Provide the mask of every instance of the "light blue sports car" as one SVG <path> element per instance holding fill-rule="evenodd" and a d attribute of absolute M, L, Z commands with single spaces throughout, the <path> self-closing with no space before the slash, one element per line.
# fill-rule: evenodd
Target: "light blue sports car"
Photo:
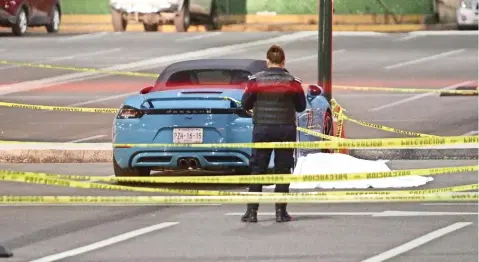
<path fill-rule="evenodd" d="M 154 86 L 144 88 L 139 94 L 128 97 L 124 102 L 114 120 L 113 127 L 113 144 L 121 144 L 224 143 L 250 143 L 252 139 L 252 119 L 250 113 L 243 110 L 240 103 L 249 76 L 265 69 L 267 61 L 250 59 L 199 59 L 171 64 L 161 72 Z M 251 148 L 208 148 L 144 147 L 127 146 L 119 148 L 114 146 L 113 151 L 114 172 L 116 176 L 149 176 L 152 170 L 174 171 L 179 170 L 208 170 L 225 172 L 229 171 L 235 174 L 247 174 Z M 333 123 L 331 107 L 327 100 L 322 94 L 322 88 L 316 85 L 309 85 L 307 91 L 307 110 L 297 115 L 298 127 L 307 128 L 328 135 L 333 135 Z M 323 138 L 306 134 L 298 131 L 298 141 L 319 141 Z M 296 150 L 296 156 L 307 154 L 312 150 Z M 274 152 L 270 162 L 270 168 L 273 167 Z"/>

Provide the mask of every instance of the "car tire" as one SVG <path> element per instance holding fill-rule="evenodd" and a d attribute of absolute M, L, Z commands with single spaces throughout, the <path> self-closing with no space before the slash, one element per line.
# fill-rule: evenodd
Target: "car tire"
<path fill-rule="evenodd" d="M 21 8 L 19 14 L 17 15 L 15 24 L 12 27 L 12 33 L 17 36 L 22 36 L 26 34 L 28 27 L 28 15 L 25 9 L 26 8 Z"/>
<path fill-rule="evenodd" d="M 143 23 L 145 33 L 146 32 L 154 32 L 158 31 L 158 27 L 159 25 L 155 23 L 153 24 L 151 24 Z"/>
<path fill-rule="evenodd" d="M 127 26 L 127 20 L 123 18 L 123 13 L 120 11 L 112 8 L 111 10 L 112 20 L 112 24 L 115 32 L 122 32 L 126 30 Z"/>
<path fill-rule="evenodd" d="M 147 168 L 132 168 L 134 169 L 126 168 L 122 168 L 118 165 L 117 161 L 113 158 L 113 163 L 114 173 L 115 177 L 145 177 L 150 175 L 151 171 L 151 169 Z"/>
<path fill-rule="evenodd" d="M 191 22 L 189 8 L 189 4 L 186 0 L 182 8 L 179 12 L 175 17 L 174 22 L 176 29 L 177 32 L 187 32 Z"/>
<path fill-rule="evenodd" d="M 323 121 L 323 134 L 326 135 L 330 136 L 334 136 L 334 127 L 333 118 L 331 113 L 328 109 L 325 113 Z M 326 149 L 326 148 L 321 150 L 322 153 L 334 153 L 334 149 Z"/>
<path fill-rule="evenodd" d="M 46 27 L 48 33 L 56 33 L 59 31 L 61 20 L 61 16 L 59 8 L 55 5 L 52 10 L 52 17 L 50 22 Z"/>
<path fill-rule="evenodd" d="M 208 18 L 209 22 L 205 25 L 205 29 L 208 31 L 214 31 L 221 30 L 221 23 L 219 17 L 219 15 L 216 4 L 214 1 L 212 4 L 210 17 Z"/>

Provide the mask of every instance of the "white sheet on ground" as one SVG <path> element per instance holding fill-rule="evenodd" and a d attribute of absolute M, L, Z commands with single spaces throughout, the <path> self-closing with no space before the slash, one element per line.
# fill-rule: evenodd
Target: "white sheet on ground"
<path fill-rule="evenodd" d="M 367 172 L 375 172 L 392 171 L 386 164 L 387 160 L 379 160 L 375 161 L 359 159 L 349 155 L 336 153 L 332 154 L 326 153 L 315 153 L 299 158 L 293 174 L 295 175 L 316 174 L 358 173 Z M 312 182 L 292 183 L 289 189 L 312 189 L 316 188 L 331 189 L 354 189 L 377 188 L 395 188 L 416 187 L 421 186 L 433 180 L 433 177 L 413 176 L 405 176 L 403 177 L 358 180 L 326 182 Z M 273 189 L 274 185 L 263 187 L 266 189 Z"/>

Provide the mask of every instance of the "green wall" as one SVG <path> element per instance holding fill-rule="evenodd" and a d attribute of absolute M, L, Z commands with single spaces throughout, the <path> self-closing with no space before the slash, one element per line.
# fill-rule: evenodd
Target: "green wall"
<path fill-rule="evenodd" d="M 218 0 L 222 13 L 239 14 L 254 14 L 257 12 L 266 11 L 275 12 L 279 14 L 317 14 L 319 0 Z M 336 14 L 379 14 L 386 13 L 379 0 L 335 0 L 335 8 Z M 64 14 L 109 14 L 108 0 L 62 0 Z M 433 0 L 381 0 L 388 8 L 392 12 L 398 14 L 431 14 L 433 11 Z"/>

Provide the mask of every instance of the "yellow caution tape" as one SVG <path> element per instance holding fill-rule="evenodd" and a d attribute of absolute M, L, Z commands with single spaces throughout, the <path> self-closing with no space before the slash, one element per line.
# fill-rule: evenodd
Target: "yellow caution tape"
<path fill-rule="evenodd" d="M 406 190 L 384 191 L 342 191 L 320 192 L 267 193 L 263 192 L 237 192 L 208 190 L 186 189 L 162 188 L 135 187 L 87 182 L 66 180 L 47 176 L 7 175 L 0 174 L 0 181 L 8 181 L 32 184 L 37 184 L 75 188 L 88 189 L 113 190 L 135 192 L 161 193 L 187 195 L 216 196 L 231 196 L 244 195 L 265 196 L 269 195 L 290 196 L 301 196 L 318 195 L 327 196 L 332 195 L 337 196 L 360 195 L 417 195 L 438 193 L 445 192 L 460 192 L 474 190 L 478 190 L 478 184 L 473 184 L 450 187 L 418 190 Z"/>
<path fill-rule="evenodd" d="M 368 91 L 377 91 L 392 92 L 415 93 L 432 93 L 455 94 L 465 94 L 476 95 L 478 94 L 478 90 L 451 90 L 429 89 L 416 89 L 398 88 L 376 87 L 367 87 L 351 86 L 333 85 L 333 88 L 337 88 L 345 90 Z"/>
<path fill-rule="evenodd" d="M 335 141 L 292 142 L 271 142 L 249 143 L 228 143 L 184 144 L 151 143 L 147 144 L 130 144 L 112 143 L 113 148 L 132 148 L 136 147 L 145 148 L 151 147 L 170 148 L 254 148 L 290 148 L 313 149 L 325 149 L 348 148 L 402 148 L 460 144 L 477 144 L 479 140 L 479 136 L 453 136 L 449 137 L 427 138 L 392 138 L 370 139 L 347 139 Z M 25 144 L 48 145 L 56 144 L 67 145 L 81 145 L 81 143 L 61 142 L 47 142 L 25 141 L 0 141 L 0 144 Z"/>
<path fill-rule="evenodd" d="M 344 138 L 340 138 L 332 136 L 326 135 L 322 133 L 312 130 L 300 127 L 297 127 L 297 130 L 304 133 L 314 136 L 333 141 L 336 141 L 345 140 Z"/>
<path fill-rule="evenodd" d="M 438 137 L 440 136 L 429 135 L 416 132 L 402 130 L 395 128 L 383 126 L 384 125 L 374 124 L 370 123 L 359 120 L 355 120 L 344 114 L 342 115 L 343 119 L 347 120 L 352 122 L 363 126 L 377 129 L 390 132 L 407 135 L 411 136 L 424 137 Z"/>
<path fill-rule="evenodd" d="M 117 108 L 95 108 L 75 107 L 53 106 L 38 105 L 28 104 L 10 103 L 4 102 L 0 102 L 0 106 L 15 108 L 22 108 L 26 109 L 43 110 L 53 111 L 70 112 L 82 112 L 103 113 L 116 113 L 120 110 Z"/>
<path fill-rule="evenodd" d="M 50 69 L 63 70 L 83 72 L 88 72 L 106 74 L 114 75 L 133 76 L 138 77 L 157 78 L 159 74 L 152 73 L 148 73 L 130 72 L 114 70 L 106 70 L 95 68 L 64 66 L 55 65 L 47 64 L 40 64 L 24 62 L 17 62 L 5 60 L 0 60 L 0 64 L 7 65 L 13 65 L 33 68 Z M 333 85 L 333 88 L 337 88 L 346 90 L 369 91 L 382 91 L 395 92 L 418 93 L 437 93 L 460 94 L 478 94 L 478 90 L 448 90 L 426 89 L 417 89 L 397 88 L 375 87 L 344 86 L 340 85 Z"/>
<path fill-rule="evenodd" d="M 87 72 L 107 74 L 116 75 L 133 76 L 140 77 L 157 78 L 159 74 L 147 73 L 129 72 L 110 70 L 104 70 L 96 68 L 77 67 L 65 66 L 60 66 L 48 64 L 40 64 L 21 62 L 16 62 L 4 60 L 0 60 L 0 64 L 9 65 L 14 65 L 26 67 L 37 68 L 48 69 L 67 70 L 72 71 Z"/>
<path fill-rule="evenodd" d="M 355 148 L 399 148 L 419 146 L 433 146 L 440 145 L 463 144 L 477 144 L 479 136 L 448 136 L 450 137 L 426 138 L 422 137 L 414 138 L 393 138 L 371 139 L 352 139 L 337 141 L 325 141 L 303 142 L 269 142 L 247 143 L 237 143 L 195 144 L 166 144 L 160 143 L 138 144 L 124 144 L 118 143 L 112 144 L 116 148 L 151 147 L 177 147 L 200 148 L 297 148 L 310 149 Z"/>
<path fill-rule="evenodd" d="M 256 203 L 357 203 L 399 202 L 434 202 L 438 201 L 459 202 L 478 200 L 478 193 L 472 192 L 449 192 L 443 193 L 417 195 L 373 195 L 351 196 L 323 196 L 319 195 L 301 196 L 278 196 L 274 195 L 262 196 L 0 196 L 0 204 L 50 204 L 90 204 L 95 203 L 100 204 L 233 204 Z"/>
<path fill-rule="evenodd" d="M 322 182 L 343 181 L 400 177 L 416 175 L 421 176 L 431 176 L 447 174 L 470 172 L 474 172 L 479 170 L 479 166 L 474 166 L 445 167 L 435 168 L 399 170 L 379 172 L 345 173 L 317 174 L 294 175 L 290 174 L 283 174 L 243 175 L 211 176 L 167 177 L 112 177 L 82 176 L 25 172 L 4 170 L 0 170 L 0 175 L 9 175 L 39 177 L 49 177 L 57 179 L 80 180 L 93 180 L 107 182 L 111 182 L 115 181 L 122 182 L 153 183 L 166 183 L 177 184 L 181 183 L 220 184 L 279 184 L 298 182 Z"/>

